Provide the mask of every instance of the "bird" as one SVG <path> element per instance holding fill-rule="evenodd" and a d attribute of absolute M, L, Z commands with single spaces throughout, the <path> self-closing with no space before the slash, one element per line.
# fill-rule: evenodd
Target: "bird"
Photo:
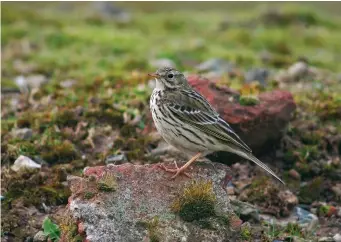
<path fill-rule="evenodd" d="M 154 73 L 147 74 L 156 79 L 156 84 L 150 98 L 150 108 L 155 126 L 158 131 L 166 142 L 172 146 L 190 156 L 192 158 L 179 168 L 175 161 L 175 169 L 163 167 L 167 171 L 174 173 L 173 179 L 182 173 L 186 174 L 185 171 L 191 164 L 200 158 L 217 151 L 225 151 L 233 153 L 256 164 L 274 177 L 283 184 L 285 184 L 269 167 L 254 156 L 251 149 L 247 146 L 228 124 L 202 95 L 193 89 L 189 84 L 183 73 L 172 67 L 161 67 Z"/>

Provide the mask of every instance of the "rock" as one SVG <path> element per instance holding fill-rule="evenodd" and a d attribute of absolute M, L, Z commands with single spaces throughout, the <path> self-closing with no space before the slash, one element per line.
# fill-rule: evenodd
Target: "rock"
<path fill-rule="evenodd" d="M 289 170 L 289 173 L 290 177 L 295 178 L 293 179 L 300 180 L 301 179 L 301 175 L 294 169 L 290 169 L 292 170 Z"/>
<path fill-rule="evenodd" d="M 43 231 L 40 231 L 36 233 L 33 239 L 33 242 L 43 242 L 47 241 L 47 237 L 44 233 Z"/>
<path fill-rule="evenodd" d="M 297 81 L 298 80 L 304 77 L 309 71 L 309 67 L 307 63 L 303 61 L 298 61 L 300 62 L 297 62 L 288 68 L 288 73 L 293 79 Z"/>
<path fill-rule="evenodd" d="M 319 238 L 318 242 L 335 242 L 333 238 L 329 237 L 323 237 Z"/>
<path fill-rule="evenodd" d="M 339 233 L 338 233 L 334 235 L 333 238 L 335 242 L 341 242 L 341 234 Z"/>
<path fill-rule="evenodd" d="M 20 139 L 24 140 L 28 140 L 32 137 L 33 133 L 32 129 L 27 128 L 24 128 L 20 129 L 16 129 L 12 130 L 12 133 L 14 137 Z"/>
<path fill-rule="evenodd" d="M 83 169 L 84 178 L 69 176 L 68 180 L 72 195 L 69 199 L 69 208 L 67 216 L 71 216 L 82 225 L 81 231 L 86 235 L 86 240 L 92 241 L 191 241 L 194 237 L 199 241 L 232 241 L 237 232 L 230 231 L 229 226 L 225 226 L 228 220 L 220 221 L 225 216 L 236 216 L 231 209 L 228 197 L 221 185 L 221 181 L 225 176 L 226 165 L 217 164 L 213 168 L 212 163 L 200 162 L 200 165 L 195 164 L 187 169 L 192 178 L 182 176 L 170 181 L 170 174 L 161 169 L 158 164 L 134 165 L 129 163 L 88 168 Z M 109 190 L 100 190 L 98 185 L 101 180 L 101 185 L 108 184 L 115 189 Z M 198 192 L 202 194 L 201 198 L 205 200 L 205 206 L 195 197 Z M 184 195 L 184 189 L 192 195 Z M 167 166 L 173 166 L 170 162 Z M 200 221 L 196 216 L 200 216 Z M 204 228 L 213 228 L 208 230 Z"/>
<path fill-rule="evenodd" d="M 172 60 L 165 58 L 160 58 L 162 59 L 157 59 L 150 61 L 150 64 L 153 68 L 158 69 L 162 67 L 168 66 L 166 67 L 171 67 L 175 68 L 176 65 L 175 64 Z"/>
<path fill-rule="evenodd" d="M 277 218 L 273 216 L 266 214 L 260 214 L 260 218 L 265 221 L 271 224 L 282 227 L 286 227 L 289 223 L 297 223 L 299 226 L 307 231 L 315 231 L 318 224 L 318 217 L 313 214 L 299 207 L 295 207 L 292 214 L 290 216 L 283 218 Z"/>
<path fill-rule="evenodd" d="M 73 87 L 77 82 L 76 81 L 76 80 L 71 79 L 67 79 L 67 80 L 60 82 L 60 86 L 66 89 L 69 88 Z"/>
<path fill-rule="evenodd" d="M 27 93 L 31 90 L 40 88 L 41 86 L 45 84 L 49 81 L 47 77 L 43 75 L 29 75 L 31 76 L 23 77 L 25 76 L 20 76 L 16 77 L 15 82 L 16 84 L 19 88 L 22 93 Z"/>
<path fill-rule="evenodd" d="M 241 219 L 245 221 L 247 221 L 254 220 L 252 221 L 257 222 L 260 220 L 259 213 L 258 209 L 252 205 L 248 203 L 237 200 L 232 200 L 230 201 L 233 211 L 237 214 L 238 214 Z"/>
<path fill-rule="evenodd" d="M 331 189 L 337 197 L 341 198 L 341 183 L 338 183 L 334 185 Z"/>
<path fill-rule="evenodd" d="M 229 74 L 234 74 L 235 70 L 235 65 L 224 60 L 216 58 L 212 58 L 214 59 L 210 59 L 196 66 L 196 69 L 200 71 L 201 72 L 212 72 L 216 73 L 220 75 L 228 73 Z"/>
<path fill-rule="evenodd" d="M 248 83 L 255 81 L 258 81 L 262 86 L 266 86 L 266 82 L 268 78 L 270 73 L 269 70 L 268 70 L 264 68 L 256 68 L 249 70 L 245 75 L 245 82 Z"/>
<path fill-rule="evenodd" d="M 296 208 L 295 206 L 295 213 L 298 219 L 298 224 L 302 227 L 306 227 L 308 231 L 311 231 L 317 226 L 318 222 L 318 217 L 315 215 L 297 206 Z"/>
<path fill-rule="evenodd" d="M 121 154 L 117 155 L 114 155 L 110 156 L 105 159 L 105 164 L 121 164 L 127 161 L 128 161 L 128 160 L 125 154 Z"/>
<path fill-rule="evenodd" d="M 103 18 L 106 19 L 114 20 L 115 22 L 125 24 L 131 22 L 132 19 L 131 14 L 130 14 L 115 4 L 111 2 L 101 1 L 92 2 L 94 7 Z"/>
<path fill-rule="evenodd" d="M 22 155 L 20 155 L 16 160 L 12 166 L 11 168 L 12 170 L 17 172 L 22 169 L 40 169 L 41 167 L 41 165 L 34 162 L 34 161 L 27 157 Z"/>
<path fill-rule="evenodd" d="M 281 190 L 278 194 L 279 199 L 282 200 L 284 206 L 285 204 L 287 211 L 291 211 L 298 203 L 298 199 L 296 195 L 295 195 L 289 190 Z"/>
<path fill-rule="evenodd" d="M 238 103 L 239 94 L 233 90 L 222 87 L 217 87 L 214 83 L 207 79 L 204 79 L 193 75 L 188 77 L 189 83 L 200 93 L 204 96 L 221 115 L 223 119 L 229 123 L 249 147 L 255 152 L 266 150 L 266 146 L 281 138 L 281 130 L 283 130 L 289 121 L 292 113 L 296 109 L 296 105 L 290 92 L 278 90 L 270 92 L 261 93 L 258 98 L 260 102 L 259 104 L 252 106 L 243 106 Z"/>

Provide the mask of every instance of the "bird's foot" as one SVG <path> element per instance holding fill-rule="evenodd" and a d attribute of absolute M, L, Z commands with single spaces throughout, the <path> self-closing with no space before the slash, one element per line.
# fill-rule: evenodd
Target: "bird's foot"
<path fill-rule="evenodd" d="M 185 172 L 184 171 L 186 167 L 181 167 L 179 168 L 175 160 L 174 162 L 176 168 L 175 169 L 167 168 L 164 164 L 160 164 L 160 168 L 161 168 L 167 172 L 174 173 L 176 173 L 170 178 L 173 179 L 174 179 L 181 174 L 181 173 L 190 178 L 192 177 L 187 173 Z"/>

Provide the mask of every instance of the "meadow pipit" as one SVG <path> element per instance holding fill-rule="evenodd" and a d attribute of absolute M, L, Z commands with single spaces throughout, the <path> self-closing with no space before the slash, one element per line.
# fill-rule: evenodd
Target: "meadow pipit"
<path fill-rule="evenodd" d="M 176 169 L 165 169 L 168 171 L 176 173 L 172 178 L 177 176 L 200 157 L 216 151 L 227 151 L 238 155 L 255 163 L 283 183 L 284 183 L 270 168 L 259 160 L 253 155 L 251 150 L 239 137 L 232 129 L 228 123 L 224 121 L 203 96 L 194 90 L 188 83 L 184 75 L 176 69 L 168 67 L 158 69 L 157 72 L 149 75 L 156 78 L 156 85 L 151 96 L 150 103 L 150 107 L 155 125 L 158 130 L 166 142 L 183 152 L 189 154 L 192 158 L 184 165 L 180 169 L 175 162 Z"/>

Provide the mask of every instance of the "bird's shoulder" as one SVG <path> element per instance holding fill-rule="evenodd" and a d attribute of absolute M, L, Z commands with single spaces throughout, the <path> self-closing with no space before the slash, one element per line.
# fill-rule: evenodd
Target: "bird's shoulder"
<path fill-rule="evenodd" d="M 186 110 L 193 110 L 193 111 L 209 113 L 212 115 L 217 116 L 219 115 L 216 111 L 206 99 L 205 97 L 204 97 L 199 93 L 193 89 L 186 89 L 182 90 L 178 90 L 170 92 L 164 92 L 164 94 L 162 100 L 163 103 L 169 105 L 173 106 L 175 105 L 182 107 Z"/>

